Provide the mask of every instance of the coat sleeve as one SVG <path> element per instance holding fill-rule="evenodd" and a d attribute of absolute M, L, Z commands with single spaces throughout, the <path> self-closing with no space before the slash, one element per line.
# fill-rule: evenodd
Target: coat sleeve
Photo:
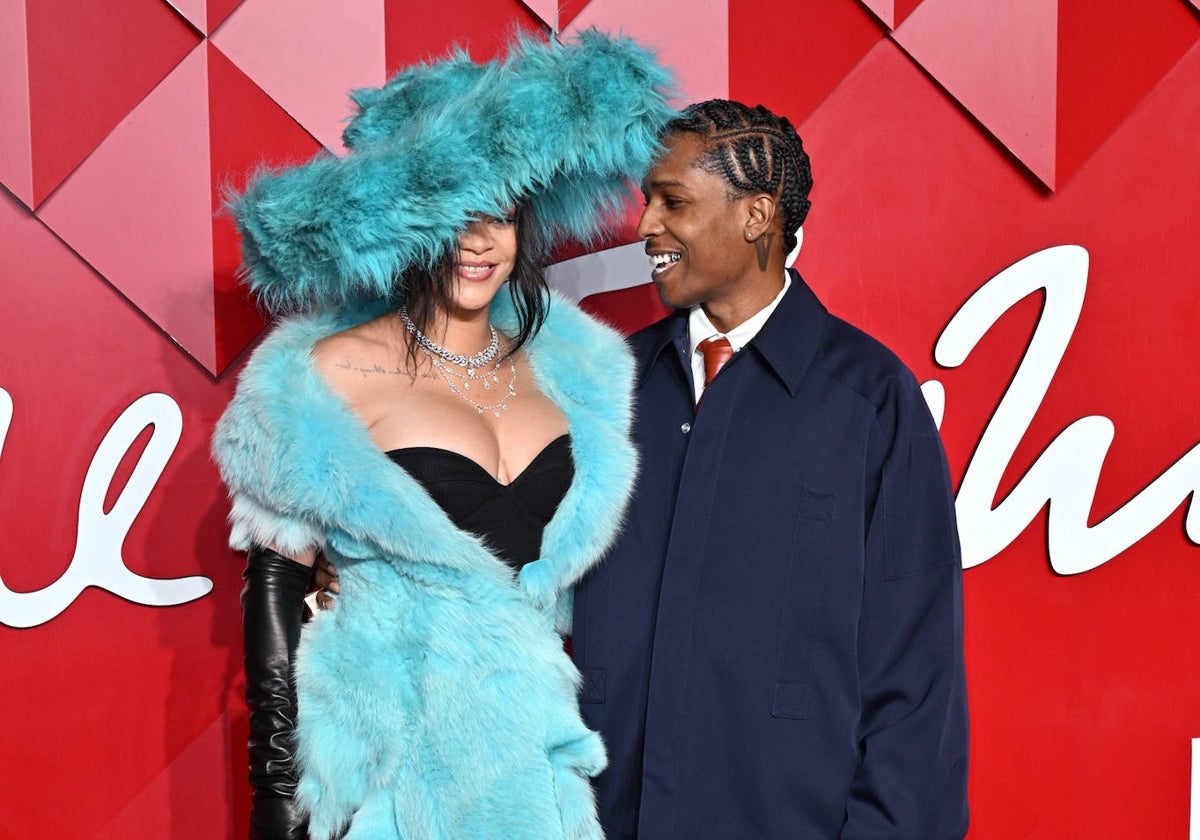
<path fill-rule="evenodd" d="M 313 548 L 323 547 L 324 534 L 311 524 L 296 517 L 281 514 L 259 504 L 250 495 L 231 490 L 231 511 L 229 517 L 231 530 L 229 544 L 237 551 L 248 551 L 254 546 L 270 547 L 274 550 L 289 557 L 296 557 Z"/>
<path fill-rule="evenodd" d="M 276 479 L 289 465 L 281 462 L 279 452 L 282 447 L 286 458 L 287 448 L 281 446 L 275 425 L 270 422 L 274 400 L 254 384 L 254 378 L 264 363 L 259 362 L 257 353 L 244 370 L 235 396 L 216 425 L 212 443 L 213 455 L 231 499 L 230 522 L 230 546 L 237 550 L 246 552 L 254 545 L 268 547 L 292 558 L 307 550 L 322 547 L 325 538 L 319 527 L 296 513 L 260 501 L 271 481 Z M 280 405 L 279 411 L 287 411 L 289 407 Z"/>
<path fill-rule="evenodd" d="M 939 436 L 916 382 L 908 376 L 895 390 L 870 444 L 878 489 L 872 506 L 867 507 L 865 572 L 858 644 L 862 713 L 859 731 L 860 762 L 848 802 L 842 840 L 873 838 L 963 838 L 967 828 L 967 716 L 962 634 L 962 567 L 948 471 Z"/>

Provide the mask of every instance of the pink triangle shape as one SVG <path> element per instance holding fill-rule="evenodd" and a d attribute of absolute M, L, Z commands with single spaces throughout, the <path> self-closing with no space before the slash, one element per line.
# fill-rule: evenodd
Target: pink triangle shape
<path fill-rule="evenodd" d="M 902 23 L 923 0 L 860 0 L 882 23 L 890 29 L 894 29 Z"/>
<path fill-rule="evenodd" d="M 199 31 L 210 36 L 225 20 L 242 0 L 166 0 L 170 5 Z"/>
<path fill-rule="evenodd" d="M 895 29 L 894 0 L 860 0 L 882 23 L 890 29 Z"/>
<path fill-rule="evenodd" d="M 559 8 L 558 0 L 520 0 L 523 4 L 532 12 L 552 31 L 556 31 L 558 26 Z"/>
<path fill-rule="evenodd" d="M 662 0 L 649 4 L 642 0 L 591 0 L 565 30 L 571 32 L 595 26 L 604 31 L 624 34 L 655 50 L 659 58 L 675 72 L 683 102 L 727 97 L 729 89 L 729 15 L 728 0 Z"/>
<path fill-rule="evenodd" d="M 1058 0 L 1027 0 L 1021 3 L 980 3 L 975 0 L 925 0 L 893 34 L 894 39 L 970 113 L 1051 190 L 1056 187 L 1057 42 Z"/>
<path fill-rule="evenodd" d="M 111 131 L 200 42 L 196 31 L 163 2 L 148 3 L 143 0 L 107 0 L 103 3 L 80 3 L 73 0 L 38 0 L 25 3 L 30 60 L 29 75 L 35 202 L 39 204 L 50 195 Z"/>
<path fill-rule="evenodd" d="M 208 13 L 206 0 L 166 0 L 173 8 L 199 31 L 204 33 L 208 32 L 207 23 Z"/>
<path fill-rule="evenodd" d="M 24 2 L 5 2 L 0 5 L 0 182 L 30 209 L 34 205 L 28 51 Z"/>
<path fill-rule="evenodd" d="M 38 216 L 94 268 L 201 364 L 215 373 L 211 180 L 210 176 L 207 47 L 202 43 L 129 115 L 41 208 Z"/>
<path fill-rule="evenodd" d="M 238 7 L 212 39 L 215 45 L 327 149 L 341 150 L 341 133 L 352 108 L 347 92 L 353 88 L 383 84 L 386 71 L 383 4 L 375 0 L 310 0 L 298 8 L 293 0 L 247 0 Z"/>

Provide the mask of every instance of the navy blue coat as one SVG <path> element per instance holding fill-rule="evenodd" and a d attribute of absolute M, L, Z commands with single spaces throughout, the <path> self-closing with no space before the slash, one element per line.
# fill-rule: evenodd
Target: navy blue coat
<path fill-rule="evenodd" d="M 949 478 L 940 439 L 914 377 L 890 351 L 862 332 L 832 316 L 794 272 L 792 287 L 758 335 L 721 370 L 694 410 L 687 355 L 687 312 L 677 312 L 632 337 L 639 366 L 635 439 L 644 461 L 623 535 L 609 555 L 578 587 L 575 600 L 573 651 L 583 676 L 584 717 L 606 740 L 611 764 L 597 781 L 601 818 L 610 840 L 676 838 L 960 838 L 966 831 L 967 720 L 962 648 L 961 565 Z"/>

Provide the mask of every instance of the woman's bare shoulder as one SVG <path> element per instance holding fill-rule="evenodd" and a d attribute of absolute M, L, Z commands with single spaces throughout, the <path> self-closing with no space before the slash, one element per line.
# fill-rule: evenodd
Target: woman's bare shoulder
<path fill-rule="evenodd" d="M 406 349 L 401 342 L 402 336 L 389 321 L 388 316 L 383 316 L 326 337 L 313 346 L 312 354 L 316 370 L 335 389 L 349 396 L 364 389 L 377 386 L 380 379 L 411 378 L 408 370 Z"/>

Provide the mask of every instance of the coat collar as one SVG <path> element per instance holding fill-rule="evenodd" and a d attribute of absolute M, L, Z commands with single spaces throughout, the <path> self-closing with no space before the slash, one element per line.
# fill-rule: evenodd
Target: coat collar
<path fill-rule="evenodd" d="M 644 350 L 639 353 L 638 382 L 643 384 L 660 355 L 669 347 L 674 347 L 685 359 L 688 334 L 688 309 L 677 309 L 659 321 L 646 328 L 640 336 L 645 340 Z"/>
<path fill-rule="evenodd" d="M 789 269 L 792 282 L 791 287 L 760 331 L 747 345 L 758 353 L 792 395 L 796 394 L 804 377 L 816 354 L 828 317 L 828 312 L 795 269 Z M 685 372 L 690 369 L 687 363 L 688 310 L 677 310 L 647 329 L 645 350 L 641 355 L 639 370 L 639 383 L 644 382 L 660 355 L 670 346 L 681 354 Z"/>
<path fill-rule="evenodd" d="M 218 427 L 214 450 L 230 490 L 277 514 L 316 527 L 335 551 L 349 560 L 384 557 L 401 569 L 418 575 L 439 567 L 503 582 L 512 572 L 475 537 L 458 529 L 420 484 L 376 449 L 360 419 L 328 388 L 313 366 L 310 349 L 320 339 L 379 313 L 375 310 L 308 315 L 283 321 L 259 348 L 241 375 L 237 394 Z M 547 607 L 597 560 L 613 539 L 636 472 L 636 455 L 628 439 L 633 363 L 618 334 L 587 317 L 566 300 L 554 298 L 544 327 L 524 349 L 540 388 L 567 416 L 577 477 L 544 532 L 542 557 L 522 569 L 518 585 L 538 606 Z M 516 320 L 507 294 L 497 295 L 492 319 L 499 329 L 512 330 Z"/>
<path fill-rule="evenodd" d="M 750 343 L 764 359 L 788 390 L 791 396 L 795 396 L 815 356 L 823 335 L 829 315 L 827 311 L 796 270 L 789 269 L 792 281 L 791 287 L 762 329 Z"/>

